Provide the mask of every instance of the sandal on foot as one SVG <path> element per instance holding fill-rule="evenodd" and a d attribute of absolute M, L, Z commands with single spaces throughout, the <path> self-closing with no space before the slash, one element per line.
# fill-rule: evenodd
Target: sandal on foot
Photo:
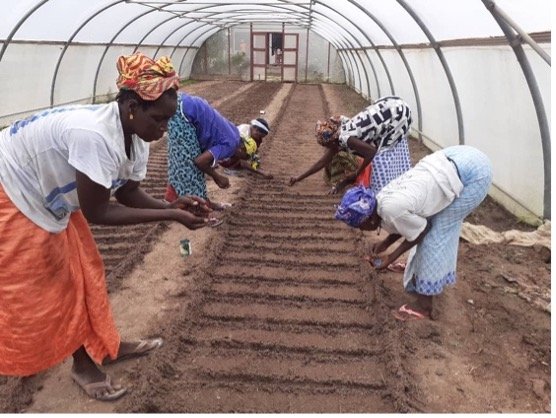
<path fill-rule="evenodd" d="M 122 397 L 127 391 L 127 389 L 119 385 L 113 385 L 110 376 L 107 374 L 105 380 L 100 382 L 92 382 L 86 383 L 84 378 L 73 372 L 71 374 L 72 379 L 85 391 L 88 396 L 94 399 L 102 401 L 113 401 Z"/>
<path fill-rule="evenodd" d="M 403 321 L 429 319 L 429 315 L 416 311 L 404 304 L 396 311 L 391 312 L 395 318 L 401 321 Z"/>
<path fill-rule="evenodd" d="M 216 203 L 212 203 L 211 201 L 211 208 L 216 211 L 224 211 L 224 210 L 232 207 L 232 203 L 224 202 Z"/>
<path fill-rule="evenodd" d="M 406 263 L 402 262 L 394 262 L 396 263 L 392 263 L 386 268 L 389 270 L 396 273 L 402 273 L 404 272 L 406 267 Z"/>
<path fill-rule="evenodd" d="M 206 224 L 210 227 L 214 228 L 219 226 L 224 222 L 222 221 L 224 220 L 215 218 L 213 219 L 209 219 L 208 224 Z"/>
<path fill-rule="evenodd" d="M 107 358 L 103 361 L 102 365 L 108 365 L 116 363 L 122 361 L 140 357 L 146 355 L 151 351 L 162 346 L 163 342 L 162 338 L 155 338 L 157 339 L 140 340 L 137 345 L 132 352 L 127 353 L 120 355 L 114 360 Z"/>

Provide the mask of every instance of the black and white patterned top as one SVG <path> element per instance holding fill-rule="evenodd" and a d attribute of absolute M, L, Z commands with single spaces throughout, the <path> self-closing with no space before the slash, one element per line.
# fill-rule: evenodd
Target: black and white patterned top
<path fill-rule="evenodd" d="M 379 99 L 361 112 L 350 119 L 342 121 L 339 138 L 339 143 L 342 148 L 348 149 L 347 140 L 351 137 L 355 137 L 365 142 L 376 146 L 378 152 L 388 149 L 395 145 L 408 134 L 412 120 L 411 111 L 407 104 L 401 98 L 394 96 L 388 96 Z"/>

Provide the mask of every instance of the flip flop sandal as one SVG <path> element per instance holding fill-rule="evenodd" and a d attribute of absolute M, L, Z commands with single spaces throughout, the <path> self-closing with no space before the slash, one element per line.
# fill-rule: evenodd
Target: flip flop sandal
<path fill-rule="evenodd" d="M 407 304 L 403 304 L 397 311 L 393 311 L 392 313 L 395 318 L 401 321 L 407 321 L 416 320 L 429 319 L 428 315 L 419 312 L 407 307 Z"/>
<path fill-rule="evenodd" d="M 141 357 L 146 355 L 153 350 L 162 346 L 163 341 L 160 337 L 155 339 L 145 340 L 140 340 L 138 344 L 135 348 L 133 352 L 127 353 L 120 356 L 113 360 L 108 358 L 101 363 L 104 365 L 109 365 L 123 361 L 136 358 Z"/>
<path fill-rule="evenodd" d="M 221 203 L 216 203 L 212 205 L 212 209 L 216 211 L 224 211 L 224 210 L 232 207 L 232 203 L 224 202 L 219 202 Z"/>
<path fill-rule="evenodd" d="M 209 220 L 208 225 L 210 227 L 214 228 L 220 226 L 224 221 L 221 219 L 215 219 L 213 220 Z"/>
<path fill-rule="evenodd" d="M 398 262 L 388 265 L 387 269 L 393 272 L 398 273 L 402 273 L 404 272 L 406 267 L 406 263 L 402 262 Z"/>
<path fill-rule="evenodd" d="M 78 386 L 82 388 L 88 396 L 94 399 L 102 401 L 113 401 L 119 399 L 127 392 L 127 388 L 122 387 L 119 385 L 112 385 L 111 377 L 107 374 L 105 380 L 101 382 L 94 382 L 86 383 L 82 377 L 72 372 L 71 375 L 72 379 L 76 382 Z M 111 388 L 114 392 L 109 392 Z"/>

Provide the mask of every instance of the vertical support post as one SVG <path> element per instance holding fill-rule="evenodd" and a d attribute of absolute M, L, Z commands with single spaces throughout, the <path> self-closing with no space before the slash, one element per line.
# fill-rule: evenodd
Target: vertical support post
<path fill-rule="evenodd" d="M 203 52 L 203 60 L 204 72 L 207 76 L 208 74 L 208 48 L 207 43 L 205 40 L 203 47 L 204 51 Z"/>
<path fill-rule="evenodd" d="M 228 75 L 231 75 L 231 31 L 229 27 L 228 27 L 227 31 L 228 47 Z"/>
<path fill-rule="evenodd" d="M 254 66 L 253 68 L 254 63 L 253 44 L 253 23 L 250 23 L 250 80 L 252 83 L 254 76 Z"/>
<path fill-rule="evenodd" d="M 327 82 L 330 82 L 330 67 L 331 49 L 331 44 L 332 43 L 328 42 L 328 46 L 327 61 Z"/>
<path fill-rule="evenodd" d="M 309 48 L 309 34 L 310 36 L 309 28 L 307 28 L 306 35 L 306 46 L 305 73 L 305 83 L 307 83 L 308 79 L 308 68 Z"/>
<path fill-rule="evenodd" d="M 285 81 L 284 80 L 284 66 L 285 50 L 284 52 L 285 46 L 285 22 L 282 22 L 282 57 L 280 65 L 281 67 L 281 82 Z"/>
<path fill-rule="evenodd" d="M 538 84 L 530 63 L 521 45 L 522 41 L 520 35 L 514 32 L 514 30 L 500 15 L 498 6 L 491 0 L 482 0 L 483 4 L 492 15 L 504 33 L 508 41 L 509 45 L 513 50 L 520 65 L 530 91 L 537 118 L 540 132 L 543 155 L 544 188 L 543 207 L 543 217 L 546 219 L 551 219 L 551 139 L 547 116 Z"/>

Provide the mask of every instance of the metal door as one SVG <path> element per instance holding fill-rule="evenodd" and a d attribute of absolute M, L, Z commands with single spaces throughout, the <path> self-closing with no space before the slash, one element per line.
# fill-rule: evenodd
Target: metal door
<path fill-rule="evenodd" d="M 292 34 L 284 33 L 284 37 L 283 42 L 284 48 L 282 58 L 282 81 L 297 82 L 298 66 L 299 34 Z"/>
<path fill-rule="evenodd" d="M 266 81 L 267 52 L 267 32 L 252 32 L 251 37 L 251 81 Z"/>

